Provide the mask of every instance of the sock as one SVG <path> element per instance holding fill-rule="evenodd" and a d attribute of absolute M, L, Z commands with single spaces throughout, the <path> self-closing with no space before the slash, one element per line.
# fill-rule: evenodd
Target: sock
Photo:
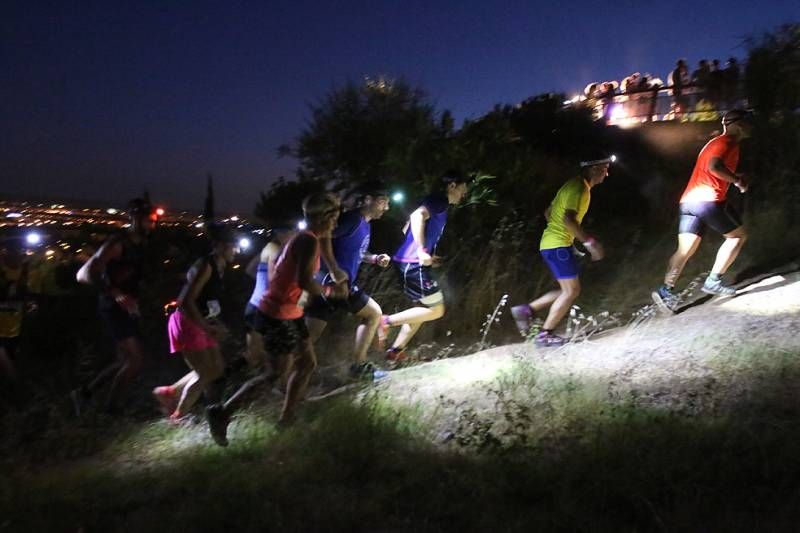
<path fill-rule="evenodd" d="M 712 273 L 709 274 L 708 279 L 712 281 L 720 281 L 721 277 L 721 274 L 712 272 Z"/>

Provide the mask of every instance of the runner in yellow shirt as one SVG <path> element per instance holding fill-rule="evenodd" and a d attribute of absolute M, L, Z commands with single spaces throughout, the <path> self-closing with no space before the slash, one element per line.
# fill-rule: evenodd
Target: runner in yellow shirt
<path fill-rule="evenodd" d="M 582 221 L 589 207 L 591 195 L 591 188 L 602 183 L 608 174 L 610 163 L 616 160 L 614 156 L 601 155 L 595 158 L 581 161 L 579 175 L 569 180 L 561 187 L 545 213 L 548 223 L 540 242 L 540 253 L 559 285 L 558 289 L 550 291 L 531 302 L 513 307 L 511 313 L 522 335 L 527 337 L 534 314 L 549 308 L 549 312 L 542 328 L 535 338 L 535 343 L 540 346 L 561 346 L 567 339 L 554 334 L 554 330 L 567 313 L 580 293 L 579 266 L 573 247 L 574 240 L 578 239 L 590 254 L 593 261 L 603 259 L 604 253 L 602 245 L 582 229 Z"/>

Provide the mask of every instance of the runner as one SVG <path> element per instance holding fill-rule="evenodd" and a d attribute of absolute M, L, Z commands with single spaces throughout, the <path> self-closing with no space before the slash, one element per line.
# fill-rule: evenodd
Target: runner
<path fill-rule="evenodd" d="M 704 283 L 702 291 L 713 295 L 734 296 L 736 290 L 721 279 L 738 255 L 747 237 L 740 214 L 727 201 L 728 189 L 732 183 L 743 193 L 748 189 L 748 181 L 744 175 L 736 173 L 741 141 L 749 136 L 751 131 L 751 114 L 745 110 L 735 109 L 726 113 L 722 121 L 724 133 L 705 144 L 699 155 L 691 177 L 680 199 L 680 214 L 677 249 L 669 261 L 663 284 L 652 293 L 653 300 L 663 312 L 674 313 L 680 301 L 674 291 L 675 285 L 690 257 L 696 252 L 707 227 L 723 235 L 725 239 L 718 251 L 711 271 Z"/>
<path fill-rule="evenodd" d="M 18 402 L 18 376 L 14 362 L 22 327 L 24 316 L 32 296 L 30 291 L 29 276 L 30 263 L 26 259 L 25 254 L 19 239 L 7 239 L 0 250 L 0 384 L 5 385 L 1 388 L 4 396 L 8 392 L 9 401 Z"/>
<path fill-rule="evenodd" d="M 225 375 L 224 362 L 218 342 L 227 335 L 227 329 L 217 321 L 221 311 L 220 300 L 224 290 L 223 283 L 225 269 L 235 258 L 235 236 L 229 228 L 211 225 L 208 231 L 212 244 L 211 254 L 196 261 L 189 270 L 186 281 L 177 299 L 177 309 L 169 315 L 168 328 L 171 354 L 181 353 L 191 371 L 173 385 L 154 388 L 153 394 L 165 414 L 174 422 L 187 414 L 197 400 L 201 392 L 205 392 L 207 401 L 216 404 L 222 399 Z"/>
<path fill-rule="evenodd" d="M 383 316 L 379 327 L 379 337 L 385 337 L 387 329 L 392 326 L 400 326 L 400 331 L 386 354 L 387 362 L 400 362 L 406 359 L 404 350 L 423 323 L 441 318 L 445 314 L 444 296 L 432 274 L 431 270 L 441 264 L 441 257 L 436 254 L 436 247 L 443 233 L 447 221 L 449 205 L 458 205 L 466 195 L 470 179 L 463 175 L 454 171 L 449 171 L 442 177 L 440 191 L 425 197 L 415 211 L 411 213 L 406 229 L 405 240 L 392 259 L 401 277 L 405 294 L 415 303 L 419 305 L 395 314 Z"/>
<path fill-rule="evenodd" d="M 254 256 L 245 271 L 256 280 L 255 287 L 245 308 L 244 317 L 247 330 L 246 337 L 247 348 L 245 355 L 247 363 L 252 368 L 260 368 L 267 360 L 263 337 L 260 333 L 249 326 L 253 316 L 257 311 L 260 299 L 268 289 L 269 281 L 274 275 L 276 263 L 284 247 L 295 236 L 296 232 L 292 227 L 276 227 L 271 230 L 271 239 L 262 249 L 259 255 Z"/>
<path fill-rule="evenodd" d="M 134 199 L 129 204 L 130 225 L 127 231 L 111 236 L 78 272 L 77 277 L 79 282 L 96 286 L 100 290 L 98 306 L 99 315 L 116 342 L 116 361 L 101 371 L 90 383 L 72 391 L 70 395 L 76 415 L 80 416 L 84 407 L 98 389 L 111 379 L 111 384 L 105 408 L 107 412 L 113 413 L 120 410 L 125 389 L 139 373 L 143 360 L 143 351 L 139 329 L 139 310 L 137 298 L 144 265 L 144 253 L 148 235 L 155 227 L 157 216 L 150 204 L 140 199 Z"/>
<path fill-rule="evenodd" d="M 544 324 L 534 339 L 537 346 L 562 346 L 568 340 L 555 334 L 554 330 L 565 316 L 580 293 L 579 266 L 573 246 L 575 239 L 579 240 L 590 254 L 593 261 L 601 260 L 604 256 L 603 246 L 583 229 L 582 221 L 589 207 L 592 187 L 603 183 L 608 174 L 610 164 L 616 158 L 597 153 L 595 159 L 580 161 L 580 175 L 569 180 L 560 188 L 551 204 L 544 212 L 547 223 L 540 242 L 540 253 L 557 282 L 560 288 L 548 292 L 528 304 L 519 305 L 512 308 L 511 313 L 522 335 L 527 338 L 534 314 L 549 308 Z"/>
<path fill-rule="evenodd" d="M 356 332 L 353 360 L 349 370 L 352 377 L 371 380 L 379 379 L 388 375 L 367 361 L 367 351 L 372 342 L 382 317 L 382 310 L 375 300 L 355 284 L 361 262 L 378 265 L 383 268 L 389 266 L 390 258 L 387 254 L 373 254 L 368 251 L 370 239 L 370 221 L 380 218 L 389 208 L 389 196 L 384 184 L 373 182 L 358 187 L 356 191 L 356 207 L 341 214 L 331 238 L 320 237 L 321 254 L 330 268 L 323 266 L 315 279 L 324 286 L 333 286 L 339 283 L 345 283 L 348 289 L 347 299 L 327 299 L 322 296 L 313 297 L 305 310 L 306 321 L 312 343 L 316 342 L 323 332 L 328 322 L 337 311 L 345 310 L 361 320 Z"/>
<path fill-rule="evenodd" d="M 340 209 L 338 198 L 330 193 L 317 193 L 306 198 L 302 204 L 308 229 L 299 233 L 286 245 L 276 265 L 274 274 L 265 293 L 259 301 L 258 310 L 251 318 L 250 327 L 262 334 L 268 354 L 279 360 L 276 368 L 285 368 L 288 376 L 284 403 L 279 422 L 280 426 L 292 423 L 296 406 L 304 396 L 311 376 L 317 364 L 316 357 L 303 316 L 301 300 L 305 292 L 310 297 L 322 295 L 329 296 L 334 292 L 330 287 L 323 287 L 314 278 L 320 263 L 319 238 L 329 237 L 336 224 Z M 214 404 L 208 407 L 209 425 L 213 439 L 220 445 L 227 445 L 227 424 L 230 413 L 235 407 L 254 386 L 254 380 L 245 383 L 225 404 Z"/>

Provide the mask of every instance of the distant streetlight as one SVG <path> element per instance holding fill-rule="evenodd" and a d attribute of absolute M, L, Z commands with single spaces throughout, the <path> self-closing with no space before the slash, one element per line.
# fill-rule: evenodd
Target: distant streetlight
<path fill-rule="evenodd" d="M 33 232 L 26 234 L 26 241 L 28 245 L 34 246 L 40 244 L 42 239 L 40 234 Z"/>
<path fill-rule="evenodd" d="M 250 239 L 244 237 L 239 239 L 238 244 L 239 248 L 242 250 L 246 250 L 250 247 L 251 243 Z"/>
<path fill-rule="evenodd" d="M 303 231 L 307 229 L 308 225 L 306 221 L 304 220 L 300 220 L 299 222 L 298 220 L 297 226 L 298 230 Z"/>
<path fill-rule="evenodd" d="M 397 191 L 392 194 L 391 198 L 392 202 L 398 203 L 402 203 L 404 201 L 405 197 L 404 193 L 399 191 Z"/>

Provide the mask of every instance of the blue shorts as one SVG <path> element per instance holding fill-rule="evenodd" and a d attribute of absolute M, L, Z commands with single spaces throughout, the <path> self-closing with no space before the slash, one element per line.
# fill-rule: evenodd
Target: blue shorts
<path fill-rule="evenodd" d="M 561 247 L 557 248 L 541 250 L 540 253 L 552 273 L 556 279 L 572 279 L 577 278 L 580 270 L 578 261 L 572 247 Z"/>

